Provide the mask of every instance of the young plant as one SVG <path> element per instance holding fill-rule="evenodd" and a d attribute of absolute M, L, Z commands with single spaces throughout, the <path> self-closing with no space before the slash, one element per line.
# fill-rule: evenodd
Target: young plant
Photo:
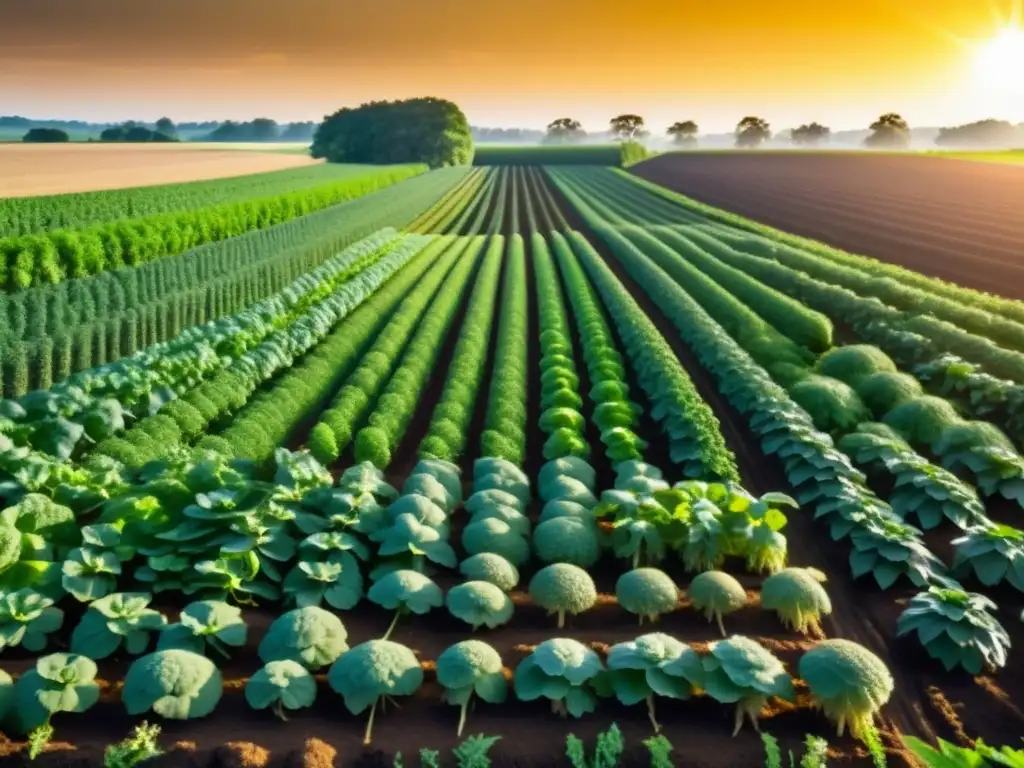
<path fill-rule="evenodd" d="M 450 569 L 457 566 L 457 558 L 451 546 L 439 530 L 419 521 L 413 514 L 404 513 L 397 516 L 390 526 L 378 532 L 374 537 L 381 544 L 377 554 L 383 557 L 398 555 L 411 556 L 414 570 L 423 572 L 426 560 Z"/>
<path fill-rule="evenodd" d="M 628 706 L 644 701 L 647 707 L 648 716 L 656 734 L 662 729 L 655 718 L 655 696 L 684 700 L 693 695 L 693 686 L 688 679 L 670 674 L 665 669 L 684 654 L 696 658 L 696 653 L 687 645 L 667 635 L 660 633 L 652 633 L 612 646 L 607 655 L 607 682 L 612 692 L 620 703 Z"/>
<path fill-rule="evenodd" d="M 787 628 L 804 634 L 821 632 L 820 616 L 832 614 L 832 606 L 829 596 L 821 584 L 826 578 L 822 572 L 812 568 L 787 568 L 767 578 L 762 585 L 761 596 L 761 607 L 766 610 L 774 610 Z"/>
<path fill-rule="evenodd" d="M 508 682 L 505 677 L 501 657 L 495 649 L 486 643 L 475 640 L 466 640 L 452 645 L 439 656 L 436 662 L 437 682 L 444 687 L 443 700 L 461 708 L 457 734 L 461 737 L 469 707 L 475 695 L 487 703 L 500 704 L 506 700 L 508 693 Z"/>
<path fill-rule="evenodd" d="M 560 517 L 539 524 L 534 531 L 532 540 L 535 553 L 540 561 L 546 563 L 568 563 L 585 568 L 593 566 L 600 557 L 601 550 L 596 527 L 576 518 Z"/>
<path fill-rule="evenodd" d="M 482 734 L 469 737 L 451 752 L 455 758 L 458 768 L 490 768 L 491 763 L 489 752 L 502 737 L 498 736 L 486 736 Z"/>
<path fill-rule="evenodd" d="M 296 607 L 319 606 L 324 602 L 339 610 L 348 610 L 356 606 L 363 595 L 363 578 L 356 557 L 347 551 L 334 551 L 326 562 L 315 560 L 302 560 L 288 573 L 282 584 L 282 592 L 293 600 Z M 355 540 L 350 534 L 335 533 L 310 536 L 306 541 L 330 537 L 335 541 L 345 536 Z"/>
<path fill-rule="evenodd" d="M 673 744 L 662 734 L 658 734 L 644 739 L 642 743 L 647 750 L 650 756 L 650 760 L 649 764 L 650 768 L 674 768 L 674 764 L 671 757 L 673 750 Z"/>
<path fill-rule="evenodd" d="M 246 700 L 253 709 L 263 709 L 270 708 L 279 719 L 286 721 L 285 709 L 294 710 L 310 706 L 314 703 L 316 695 L 316 681 L 306 668 L 293 660 L 271 661 L 265 665 L 250 678 L 245 687 Z"/>
<path fill-rule="evenodd" d="M 122 699 L 129 715 L 137 715 L 150 710 L 167 719 L 190 719 L 206 716 L 214 710 L 222 695 L 222 677 L 216 666 L 204 656 L 184 650 L 170 649 L 155 652 L 137 659 L 128 670 L 122 691 Z"/>
<path fill-rule="evenodd" d="M 149 644 L 151 634 L 166 626 L 166 618 L 156 610 L 147 608 L 153 596 L 145 593 L 115 593 L 92 602 L 72 633 L 70 647 L 72 652 L 97 660 L 106 658 L 116 652 L 123 643 L 127 652 L 132 655 L 142 654 Z"/>
<path fill-rule="evenodd" d="M 576 615 L 590 609 L 596 603 L 597 593 L 593 580 L 587 571 L 570 564 L 555 563 L 540 570 L 532 577 L 529 587 L 529 593 L 536 603 L 548 611 L 548 615 L 557 615 L 559 629 L 564 627 L 566 614 Z"/>
<path fill-rule="evenodd" d="M 347 650 L 347 632 L 340 618 L 324 609 L 313 607 L 307 607 L 292 610 L 278 617 L 271 625 L 259 645 L 259 657 L 265 663 L 282 660 L 291 660 L 301 664 L 308 670 L 315 671 L 332 663 Z"/>
<path fill-rule="evenodd" d="M 503 520 L 494 517 L 477 519 L 467 525 L 462 534 L 462 544 L 467 553 L 471 555 L 489 552 L 500 555 L 518 568 L 530 560 L 530 544 L 526 537 Z"/>
<path fill-rule="evenodd" d="M 766 732 L 761 732 L 760 736 L 765 752 L 765 760 L 764 764 L 765 768 L 783 768 L 782 759 L 782 755 L 777 738 Z"/>
<path fill-rule="evenodd" d="M 578 737 L 570 733 L 566 739 L 566 754 L 573 768 L 618 768 L 625 748 L 624 739 L 617 724 L 613 723 L 607 730 L 598 734 L 596 742 L 594 755 L 592 760 L 587 760 L 585 745 Z"/>
<path fill-rule="evenodd" d="M 119 743 L 107 746 L 104 755 L 104 768 L 134 768 L 138 763 L 160 756 L 164 751 L 158 747 L 157 740 L 161 731 L 160 727 L 143 722 L 134 729 L 131 735 Z"/>
<path fill-rule="evenodd" d="M 469 557 L 461 562 L 459 571 L 468 581 L 485 581 L 495 585 L 504 592 L 509 592 L 518 585 L 520 577 L 519 573 L 515 566 L 502 556 L 492 553 L 485 552 Z"/>
<path fill-rule="evenodd" d="M 627 572 L 620 576 L 616 584 L 616 597 L 620 606 L 627 611 L 639 617 L 639 622 L 642 626 L 645 619 L 655 623 L 661 615 L 670 613 L 677 608 L 679 592 L 673 580 L 661 570 L 653 568 L 638 568 Z"/>
<path fill-rule="evenodd" d="M 566 638 L 558 638 L 545 641 L 536 647 L 533 652 L 517 666 L 514 677 L 514 687 L 517 698 L 521 701 L 530 701 L 542 698 L 550 699 L 552 711 L 563 717 L 570 715 L 577 718 L 596 709 L 595 687 L 604 671 L 604 666 L 596 653 L 578 641 Z"/>
<path fill-rule="evenodd" d="M 242 616 L 241 609 L 222 601 L 204 600 L 190 603 L 181 612 L 178 622 L 165 627 L 159 637 L 157 650 L 177 648 L 203 654 L 207 647 L 226 658 L 230 658 L 229 647 L 239 648 L 244 646 L 248 637 L 247 626 Z"/>
<path fill-rule="evenodd" d="M 470 625 L 474 631 L 483 626 L 494 628 L 508 622 L 512 616 L 515 607 L 509 597 L 496 586 L 484 581 L 471 581 L 453 587 L 447 594 L 446 604 L 450 613 Z"/>
<path fill-rule="evenodd" d="M 53 730 L 50 721 L 53 715 L 62 712 L 84 713 L 99 700 L 100 689 L 95 680 L 97 672 L 96 664 L 89 658 L 74 654 L 55 653 L 38 659 L 34 668 L 23 674 L 14 685 L 13 700 L 15 716 L 21 731 L 28 733 L 38 754 L 52 736 Z"/>
<path fill-rule="evenodd" d="M 847 726 L 854 737 L 862 737 L 866 730 L 873 728 L 873 717 L 889 699 L 895 686 L 892 676 L 882 660 L 870 651 L 854 642 L 842 639 L 824 640 L 802 656 L 798 666 L 799 677 L 806 682 L 817 705 L 822 708 L 826 716 L 837 724 L 837 735 L 842 736 Z"/>
<path fill-rule="evenodd" d="M 8 647 L 22 647 L 31 652 L 38 653 L 45 649 L 48 635 L 59 630 L 63 623 L 64 613 L 61 609 L 54 607 L 54 601 L 30 589 L 22 589 L 14 592 L 0 593 L 0 651 Z"/>
<path fill-rule="evenodd" d="M 331 667 L 328 674 L 328 682 L 335 691 L 343 696 L 346 707 L 352 715 L 359 715 L 370 707 L 370 714 L 364 736 L 364 746 L 371 743 L 374 718 L 378 703 L 383 708 L 388 700 L 395 696 L 411 695 L 417 691 L 423 682 L 423 671 L 413 652 L 405 646 L 386 640 L 372 640 L 356 646 L 341 656 Z"/>
<path fill-rule="evenodd" d="M 695 609 L 703 611 L 708 621 L 715 621 L 723 638 L 727 636 L 722 617 L 743 608 L 747 602 L 747 595 L 741 584 L 733 576 L 721 571 L 707 571 L 694 577 L 687 591 L 687 595 Z"/>
<path fill-rule="evenodd" d="M 383 576 L 373 584 L 367 594 L 369 600 L 386 609 L 395 611 L 394 617 L 383 638 L 388 640 L 400 617 L 407 614 L 423 615 L 445 603 L 441 589 L 427 576 L 416 571 L 406 570 L 395 570 Z"/>

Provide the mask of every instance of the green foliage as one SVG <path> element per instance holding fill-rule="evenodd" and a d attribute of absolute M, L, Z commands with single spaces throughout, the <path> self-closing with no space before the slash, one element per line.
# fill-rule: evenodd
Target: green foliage
<path fill-rule="evenodd" d="M 673 580 L 662 571 L 654 568 L 638 568 L 622 574 L 616 582 L 616 598 L 622 608 L 638 616 L 641 624 L 646 619 L 655 623 L 661 615 L 676 610 L 679 597 L 679 592 Z"/>
<path fill-rule="evenodd" d="M 608 144 L 604 145 L 555 145 L 519 146 L 487 145 L 476 147 L 473 164 L 479 166 L 531 165 L 585 165 L 618 166 L 623 164 L 623 152 L 621 144 Z"/>
<path fill-rule="evenodd" d="M 655 717 L 655 695 L 680 700 L 688 699 L 694 692 L 693 683 L 685 677 L 673 674 L 670 670 L 679 666 L 679 659 L 683 656 L 691 657 L 691 664 L 696 663 L 696 654 L 689 646 L 663 633 L 652 633 L 612 646 L 607 655 L 608 674 L 606 680 L 610 695 L 614 695 L 621 704 L 630 705 L 646 702 L 649 719 L 655 732 L 659 732 L 661 728 Z"/>
<path fill-rule="evenodd" d="M 368 599 L 386 609 L 396 611 L 395 617 L 385 637 L 389 637 L 399 617 L 408 613 L 422 615 L 444 604 L 444 599 L 441 589 L 427 576 L 418 572 L 404 569 L 393 571 L 382 576 L 372 585 L 367 595 Z"/>
<path fill-rule="evenodd" d="M 521 701 L 531 701 L 541 698 L 550 699 L 553 712 L 563 717 L 568 715 L 577 718 L 596 709 L 596 686 L 605 667 L 596 653 L 575 639 L 557 638 L 540 643 L 516 668 L 514 678 L 514 687 L 517 698 Z"/>
<path fill-rule="evenodd" d="M 566 614 L 575 615 L 590 609 L 596 603 L 597 593 L 593 580 L 588 572 L 574 564 L 556 563 L 545 567 L 536 572 L 529 583 L 529 593 L 533 600 L 551 615 L 558 615 L 558 628 L 564 627 Z"/>
<path fill-rule="evenodd" d="M 97 660 L 107 658 L 120 648 L 123 643 L 128 654 L 137 655 L 143 653 L 149 645 L 151 633 L 157 632 L 166 626 L 166 618 L 156 610 L 147 608 L 153 596 L 143 593 L 116 593 L 93 601 L 72 633 L 70 645 L 72 652 Z"/>
<path fill-rule="evenodd" d="M 893 373 L 897 371 L 895 363 L 881 350 L 874 346 L 862 344 L 854 344 L 835 348 L 827 352 L 819 359 L 816 368 L 821 375 L 839 380 L 857 389 L 863 380 L 872 375 L 883 372 Z"/>
<path fill-rule="evenodd" d="M 955 408 L 949 401 L 935 396 L 925 395 L 906 402 L 887 413 L 883 419 L 884 423 L 892 428 L 912 444 L 929 446 L 938 439 L 947 428 L 960 422 L 960 418 Z"/>
<path fill-rule="evenodd" d="M 248 629 L 239 608 L 220 601 L 205 600 L 191 603 L 182 610 L 178 622 L 165 627 L 160 634 L 157 646 L 158 650 L 177 648 L 203 654 L 207 647 L 225 657 L 230 658 L 229 647 L 241 648 L 246 644 Z"/>
<path fill-rule="evenodd" d="M 865 404 L 877 418 L 883 418 L 889 411 L 924 394 L 919 381 L 908 374 L 890 371 L 880 371 L 858 379 L 856 390 Z"/>
<path fill-rule="evenodd" d="M 871 414 L 853 388 L 840 380 L 812 374 L 790 388 L 790 394 L 795 402 L 807 411 L 814 421 L 815 426 L 825 432 L 843 434 L 855 428 L 857 424 L 870 419 Z"/>
<path fill-rule="evenodd" d="M 159 726 L 150 724 L 145 721 L 135 727 L 130 735 L 120 742 L 107 746 L 104 753 L 104 768 L 132 768 L 139 763 L 160 756 L 163 752 L 157 741 L 161 731 Z"/>
<path fill-rule="evenodd" d="M 830 615 L 832 611 L 831 600 L 822 585 L 826 575 L 812 568 L 788 568 L 768 577 L 762 585 L 761 594 L 761 608 L 775 611 L 788 629 L 805 634 L 821 632 L 820 619 L 822 615 Z"/>
<path fill-rule="evenodd" d="M 950 671 L 959 666 L 971 674 L 982 674 L 987 668 L 999 669 L 1007 663 L 1010 646 L 1009 635 L 997 619 L 989 613 L 997 607 L 988 597 L 958 589 L 934 586 L 914 596 L 899 618 L 897 625 L 898 637 L 915 633 L 929 656 L 941 662 L 945 669 Z"/>
<path fill-rule="evenodd" d="M 128 670 L 122 691 L 122 698 L 129 715 L 137 715 L 150 710 L 167 719 L 192 719 L 206 716 L 214 710 L 222 695 L 222 677 L 216 666 L 204 656 L 184 650 L 170 649 L 155 652 L 137 659 Z"/>
<path fill-rule="evenodd" d="M 460 573 L 469 581 L 485 581 L 495 585 L 504 592 L 509 592 L 518 585 L 520 576 L 518 571 L 513 564 L 500 555 L 488 552 L 483 552 L 470 556 L 461 562 L 459 568 Z"/>
<path fill-rule="evenodd" d="M 860 737 L 869 729 L 873 728 L 872 718 L 888 700 L 894 688 L 894 681 L 884 662 L 866 648 L 848 640 L 831 639 L 823 641 L 802 656 L 798 665 L 799 677 L 806 682 L 815 701 L 823 710 L 826 716 L 837 724 L 837 734 L 842 736 L 847 725 L 853 736 Z"/>
<path fill-rule="evenodd" d="M 369 102 L 356 108 L 344 108 L 325 118 L 315 132 L 311 151 L 313 158 L 326 158 L 329 162 L 386 164 L 403 163 L 424 163 L 432 168 L 469 164 L 473 157 L 473 145 L 468 121 L 458 106 L 451 102 L 434 98 L 416 98 L 405 100 Z"/>
<path fill-rule="evenodd" d="M 32 652 L 41 652 L 47 644 L 47 636 L 57 631 L 63 624 L 64 614 L 61 609 L 54 607 L 54 601 L 30 589 L 24 589 L 0 594 L 0 652 L 5 648 L 21 646 Z"/>
<path fill-rule="evenodd" d="M 265 663 L 282 660 L 292 660 L 313 671 L 330 664 L 347 650 L 347 632 L 340 618 L 324 609 L 310 606 L 289 611 L 280 616 L 271 624 L 259 645 L 259 657 Z"/>
<path fill-rule="evenodd" d="M 741 584 L 733 576 L 721 571 L 706 571 L 693 578 L 687 590 L 687 596 L 695 609 L 703 611 L 708 621 L 716 621 L 722 636 L 727 637 L 722 619 L 722 617 L 743 608 L 747 602 L 747 595 Z"/>
<path fill-rule="evenodd" d="M 486 736 L 482 734 L 469 737 L 452 751 L 456 760 L 458 768 L 488 768 L 491 764 L 489 753 L 493 746 L 503 737 L 497 736 Z"/>
<path fill-rule="evenodd" d="M 508 683 L 504 675 L 501 657 L 490 645 L 476 640 L 467 640 L 452 645 L 439 656 L 436 663 L 437 682 L 445 689 L 443 697 L 446 702 L 460 707 L 460 717 L 457 734 L 461 736 L 469 706 L 474 695 L 488 703 L 497 704 L 505 701 L 508 694 Z"/>
<path fill-rule="evenodd" d="M 1006 746 L 998 750 L 985 744 L 980 738 L 972 748 L 960 747 L 939 738 L 937 747 L 933 747 L 913 736 L 903 736 L 904 741 L 914 755 L 928 768 L 989 768 L 989 766 L 1004 766 L 1008 768 L 1019 768 L 1024 765 L 1024 751 Z"/>
<path fill-rule="evenodd" d="M 539 560 L 545 563 L 568 563 L 585 568 L 593 566 L 600 558 L 600 545 L 596 529 L 593 525 L 572 517 L 558 517 L 541 523 L 535 529 L 533 535 L 533 548 Z"/>
<path fill-rule="evenodd" d="M 19 728 L 25 734 L 42 727 L 44 731 L 55 713 L 66 712 L 82 713 L 92 707 L 99 699 L 100 689 L 96 682 L 97 667 L 90 658 L 74 654 L 56 653 L 39 658 L 34 667 L 19 677 L 13 689 L 13 708 Z"/>
<path fill-rule="evenodd" d="M 246 700 L 253 709 L 262 709 L 271 708 L 280 719 L 286 720 L 284 709 L 293 710 L 311 706 L 316 698 L 316 681 L 305 667 L 294 661 L 286 659 L 267 663 L 251 677 L 246 684 L 245 691 Z"/>
<path fill-rule="evenodd" d="M 607 730 L 598 734 L 593 759 L 588 760 L 584 743 L 572 733 L 568 734 L 566 738 L 566 754 L 573 768 L 618 768 L 625 749 L 625 741 L 617 724 L 613 723 Z"/>
<path fill-rule="evenodd" d="M 674 764 L 671 757 L 673 750 L 673 745 L 662 733 L 643 740 L 643 744 L 650 754 L 650 760 L 649 764 L 650 768 L 674 768 Z"/>
<path fill-rule="evenodd" d="M 514 605 L 507 595 L 498 587 L 486 581 L 469 581 L 451 588 L 446 597 L 446 604 L 450 613 L 468 624 L 475 630 L 483 626 L 493 628 L 503 625 L 511 619 L 514 609 Z"/>

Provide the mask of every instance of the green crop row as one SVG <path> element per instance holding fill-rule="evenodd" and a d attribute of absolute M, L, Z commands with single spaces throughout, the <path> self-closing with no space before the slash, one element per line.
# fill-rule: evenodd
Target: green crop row
<path fill-rule="evenodd" d="M 491 340 L 498 289 L 506 240 L 501 235 L 491 237 L 477 277 L 448 371 L 440 401 L 434 410 L 426 435 L 419 448 L 419 457 L 425 459 L 440 459 L 456 463 L 464 452 L 469 436 L 470 425 L 486 373 L 487 351 Z"/>
<path fill-rule="evenodd" d="M 502 458 L 520 467 L 526 458 L 526 432 L 528 385 L 528 290 L 526 272 L 525 245 L 522 236 L 517 233 L 508 237 L 503 287 L 499 307 L 499 326 L 483 433 L 480 438 L 480 456 Z"/>
<path fill-rule="evenodd" d="M 211 205 L 198 210 L 167 213 L 91 226 L 78 230 L 54 230 L 40 234 L 0 238 L 0 285 L 9 291 L 23 290 L 39 285 L 89 277 L 109 270 L 138 265 L 183 252 L 195 247 L 272 226 L 383 188 L 426 171 L 425 166 L 397 166 L 318 187 L 247 201 Z"/>
<path fill-rule="evenodd" d="M 387 467 L 406 432 L 440 357 L 445 340 L 451 330 L 464 295 L 470 286 L 486 242 L 482 235 L 470 238 L 459 238 L 455 247 L 459 252 L 458 260 L 432 301 L 404 352 L 399 367 L 394 371 L 368 419 L 368 425 L 359 430 L 354 441 L 354 454 L 357 462 L 368 461 L 381 468 Z"/>
<path fill-rule="evenodd" d="M 469 169 L 463 166 L 454 166 L 462 169 L 464 175 L 459 183 L 455 186 L 434 205 L 405 228 L 411 232 L 441 234 L 461 234 L 452 224 L 463 216 L 465 210 L 476 198 L 483 187 L 490 182 L 489 175 L 479 169 Z"/>
<path fill-rule="evenodd" d="M 500 166 L 575 165 L 618 166 L 629 165 L 648 156 L 647 151 L 636 142 L 626 142 L 619 144 L 581 145 L 518 146 L 484 145 L 475 148 L 474 165 L 481 166 Z"/>

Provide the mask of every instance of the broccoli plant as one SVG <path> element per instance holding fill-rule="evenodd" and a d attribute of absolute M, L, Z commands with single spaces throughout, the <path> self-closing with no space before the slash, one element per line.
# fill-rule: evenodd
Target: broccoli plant
<path fill-rule="evenodd" d="M 897 635 L 902 636 L 916 632 L 928 655 L 941 662 L 948 672 L 961 665 L 970 674 L 981 674 L 985 668 L 998 669 L 1006 665 L 1011 640 L 1006 630 L 990 612 L 996 609 L 996 604 L 985 596 L 953 588 L 932 587 L 913 598 L 898 619 Z"/>
<path fill-rule="evenodd" d="M 530 545 L 526 537 L 500 518 L 480 518 L 466 526 L 462 534 L 462 544 L 467 553 L 472 555 L 487 552 L 499 554 L 517 567 L 522 566 L 530 560 Z"/>
<path fill-rule="evenodd" d="M 253 709 L 262 709 L 271 708 L 275 715 L 283 721 L 287 720 L 284 709 L 294 710 L 313 705 L 316 695 L 316 681 L 307 669 L 296 661 L 285 659 L 267 663 L 248 680 L 245 689 L 246 700 Z"/>
<path fill-rule="evenodd" d="M 670 613 L 677 608 L 679 592 L 673 580 L 662 571 L 654 568 L 637 568 L 620 576 L 616 584 L 616 597 L 620 606 L 629 612 L 638 616 L 640 625 L 646 619 L 655 623 L 660 615 Z"/>
<path fill-rule="evenodd" d="M 347 632 L 340 618 L 324 609 L 313 607 L 307 607 L 292 610 L 278 617 L 271 625 L 261 641 L 258 650 L 260 658 L 264 663 L 281 660 L 292 660 L 313 671 L 330 664 L 347 650 Z"/>
<path fill-rule="evenodd" d="M 832 614 L 832 606 L 829 596 L 821 585 L 826 575 L 814 568 L 787 568 L 767 578 L 761 588 L 761 605 L 763 609 L 776 611 L 785 626 L 800 633 L 821 633 L 820 616 Z"/>
<path fill-rule="evenodd" d="M 343 696 L 346 707 L 352 715 L 359 715 L 370 707 L 370 713 L 364 736 L 364 746 L 371 743 L 374 718 L 378 703 L 383 708 L 392 697 L 410 695 L 416 692 L 423 682 L 423 671 L 413 652 L 403 645 L 387 640 L 372 640 L 356 646 L 339 658 L 331 667 L 328 674 L 328 682 L 335 691 Z"/>
<path fill-rule="evenodd" d="M 230 658 L 228 647 L 240 648 L 245 645 L 248 634 L 248 628 L 241 614 L 241 609 L 222 601 L 205 600 L 192 602 L 181 611 L 179 621 L 164 628 L 159 637 L 157 650 L 176 648 L 202 654 L 207 647 L 226 658 Z"/>
<path fill-rule="evenodd" d="M 206 657 L 186 650 L 169 649 L 155 652 L 137 659 L 128 670 L 122 691 L 122 699 L 129 715 L 137 715 L 150 710 L 167 719 L 188 719 L 206 716 L 214 710 L 222 695 L 222 677 L 216 666 Z"/>
<path fill-rule="evenodd" d="M 579 519 L 570 517 L 559 517 L 539 524 L 533 532 L 533 548 L 539 560 L 545 563 L 568 563 L 585 568 L 593 566 L 599 558 L 601 550 L 596 527 Z"/>
<path fill-rule="evenodd" d="M 496 586 L 484 581 L 471 581 L 453 587 L 447 594 L 446 604 L 450 613 L 468 624 L 475 630 L 482 626 L 493 628 L 507 623 L 512 617 L 514 606 L 509 597 Z"/>
<path fill-rule="evenodd" d="M 142 654 L 149 644 L 150 634 L 161 630 L 166 624 L 166 618 L 156 610 L 147 608 L 153 596 L 145 593 L 115 593 L 92 602 L 72 633 L 70 647 L 72 652 L 97 660 L 106 658 L 116 652 L 123 643 L 127 652 L 132 655 Z"/>
<path fill-rule="evenodd" d="M 536 647 L 533 652 L 517 666 L 514 676 L 514 687 L 517 698 L 521 701 L 530 701 L 542 698 L 550 699 L 552 711 L 563 717 L 570 715 L 577 718 L 595 709 L 597 687 L 605 671 L 600 658 L 595 652 L 578 641 L 566 638 L 558 638 L 545 641 Z"/>
<path fill-rule="evenodd" d="M 723 622 L 724 616 L 743 608 L 747 602 L 747 595 L 741 584 L 733 576 L 721 571 L 707 571 L 694 577 L 687 591 L 687 595 L 695 609 L 703 611 L 707 620 L 716 622 L 722 637 L 727 637 Z"/>
<path fill-rule="evenodd" d="M 509 592 L 518 585 L 520 577 L 519 573 L 515 566 L 502 556 L 494 553 L 484 552 L 472 556 L 462 561 L 459 568 L 460 573 L 469 581 L 485 581 L 495 585 L 504 592 Z"/>
<path fill-rule="evenodd" d="M 52 738 L 53 730 L 50 721 L 53 715 L 62 712 L 84 713 L 99 700 L 100 689 L 95 681 L 97 666 L 91 659 L 75 654 L 55 653 L 38 659 L 34 668 L 22 675 L 14 685 L 13 696 L 13 706 L 17 722 L 21 731 L 29 734 L 30 750 L 35 757 Z"/>
<path fill-rule="evenodd" d="M 0 593 L 0 651 L 8 647 L 22 646 L 28 651 L 37 653 L 45 649 L 48 635 L 59 630 L 63 623 L 64 614 L 61 609 L 54 607 L 54 601 L 30 589 L 22 589 L 14 592 Z"/>
<path fill-rule="evenodd" d="M 847 726 L 854 737 L 862 738 L 867 733 L 874 730 L 873 717 L 889 699 L 894 687 L 894 681 L 885 663 L 870 651 L 854 642 L 842 639 L 829 639 L 821 642 L 802 656 L 798 665 L 798 676 L 805 681 L 816 704 L 822 708 L 826 716 L 837 724 L 837 734 L 842 736 Z"/>
<path fill-rule="evenodd" d="M 506 700 L 508 693 L 508 682 L 505 677 L 501 658 L 497 651 L 488 644 L 475 640 L 466 640 L 452 645 L 439 656 L 436 662 L 437 681 L 444 689 L 443 700 L 460 708 L 460 714 L 457 735 L 461 737 L 469 707 L 475 695 L 486 703 L 499 704 Z"/>
<path fill-rule="evenodd" d="M 683 643 L 663 633 L 652 633 L 612 646 L 607 655 L 607 683 L 615 697 L 624 705 L 633 705 L 642 701 L 646 702 L 648 717 L 656 733 L 660 732 L 661 728 L 657 721 L 655 711 L 655 695 L 681 700 L 689 699 L 693 692 L 693 685 L 689 680 L 666 671 L 670 664 L 685 655 L 697 658 L 694 650 Z"/>
<path fill-rule="evenodd" d="M 106 749 L 104 755 L 104 768 L 132 768 L 139 763 L 156 757 L 164 753 L 159 747 L 157 741 L 161 730 L 159 726 L 144 722 L 135 727 L 131 735 L 119 743 L 110 745 Z"/>
<path fill-rule="evenodd" d="M 683 677 L 721 703 L 736 703 L 734 736 L 739 733 L 745 719 L 749 718 L 753 726 L 757 731 L 759 712 L 771 696 L 792 702 L 794 695 L 793 683 L 782 662 L 758 643 L 748 638 L 739 635 L 709 644 L 709 655 L 700 657 L 684 655 L 667 665 L 666 672 Z"/>
<path fill-rule="evenodd" d="M 373 584 L 367 594 L 369 600 L 386 609 L 395 611 L 394 617 L 383 638 L 388 640 L 400 617 L 407 614 L 422 615 L 444 604 L 443 592 L 429 577 L 416 571 L 406 570 L 395 570 L 383 576 Z"/>
<path fill-rule="evenodd" d="M 536 603 L 548 611 L 548 615 L 557 615 L 559 629 L 564 627 L 566 614 L 576 615 L 590 609 L 596 603 L 597 597 L 596 587 L 588 572 L 577 566 L 568 564 L 556 563 L 539 570 L 530 581 L 529 593 Z"/>

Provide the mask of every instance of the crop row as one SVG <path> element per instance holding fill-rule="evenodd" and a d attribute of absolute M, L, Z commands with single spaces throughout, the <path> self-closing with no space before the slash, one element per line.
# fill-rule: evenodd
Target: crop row
<path fill-rule="evenodd" d="M 254 200 L 211 205 L 197 210 L 161 213 L 153 216 L 88 226 L 79 230 L 54 230 L 38 234 L 0 238 L 0 285 L 9 291 L 23 290 L 39 285 L 89 277 L 108 270 L 134 266 L 181 253 L 201 245 L 237 236 L 253 230 L 266 228 L 383 188 L 426 171 L 424 166 L 396 166 L 317 187 Z"/>

